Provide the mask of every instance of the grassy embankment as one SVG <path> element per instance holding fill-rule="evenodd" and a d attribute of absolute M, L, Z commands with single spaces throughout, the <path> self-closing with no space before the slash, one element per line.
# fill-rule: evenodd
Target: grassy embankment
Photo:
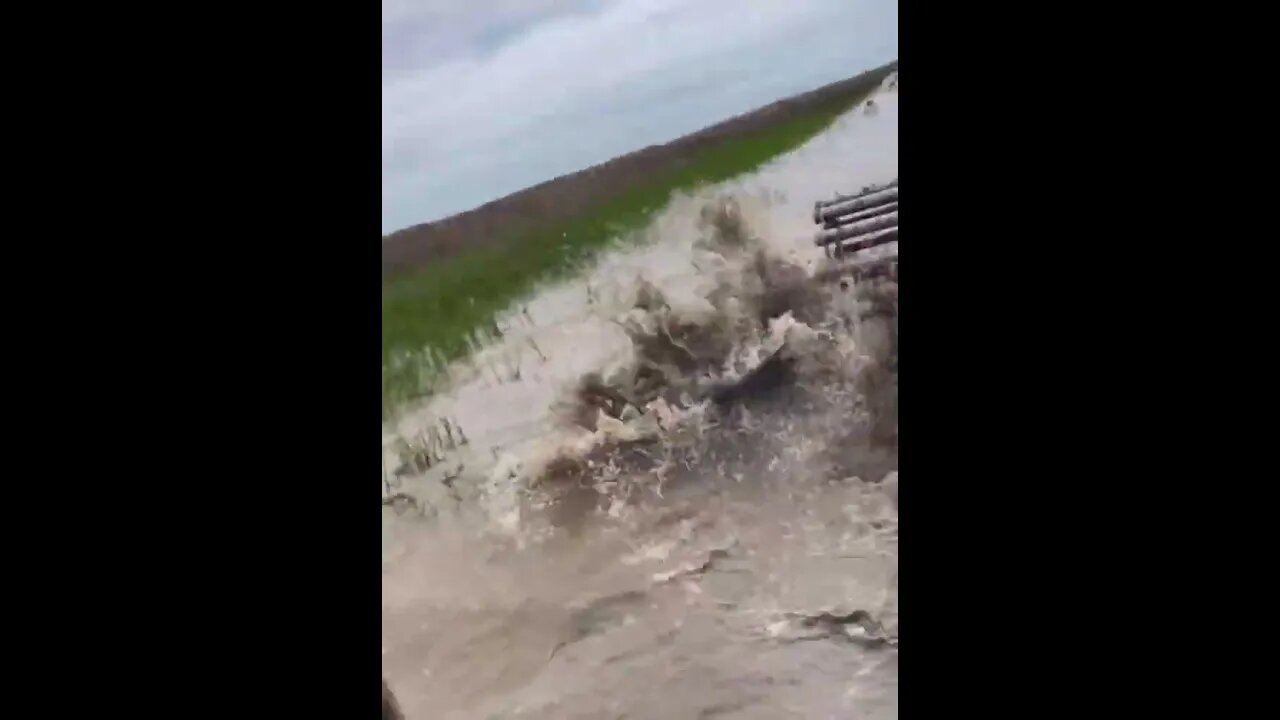
<path fill-rule="evenodd" d="M 635 179 L 612 198 L 572 217 L 549 219 L 520 234 L 492 239 L 451 257 L 390 277 L 384 282 L 382 308 L 383 410 L 387 414 L 402 402 L 430 393 L 437 363 L 427 361 L 426 347 L 440 360 L 455 360 L 468 352 L 468 341 L 479 329 L 491 327 L 493 317 L 533 289 L 538 283 L 566 275 L 613 239 L 641 227 L 677 193 L 744 174 L 806 142 L 871 93 L 889 71 L 889 65 L 863 74 L 851 87 L 782 113 L 776 122 L 718 138 L 668 164 L 668 169 Z"/>

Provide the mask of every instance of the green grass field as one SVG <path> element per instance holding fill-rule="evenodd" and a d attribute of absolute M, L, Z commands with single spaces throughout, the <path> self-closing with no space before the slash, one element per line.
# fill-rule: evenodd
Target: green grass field
<path fill-rule="evenodd" d="M 751 171 L 770 160 L 802 145 L 871 93 L 888 70 L 878 69 L 874 78 L 844 96 L 828 98 L 762 129 L 723 139 L 691 155 L 681 167 L 638 180 L 613 200 L 571 219 L 547 223 L 533 230 L 470 250 L 462 254 L 388 280 L 383 287 L 382 322 L 383 392 L 384 413 L 389 413 L 405 401 L 431 393 L 435 365 L 426 360 L 426 347 L 442 360 L 455 360 L 468 352 L 468 340 L 478 329 L 490 327 L 495 315 L 545 281 L 564 275 L 590 258 L 593 253 L 630 230 L 641 228 L 675 193 L 730 179 Z"/>

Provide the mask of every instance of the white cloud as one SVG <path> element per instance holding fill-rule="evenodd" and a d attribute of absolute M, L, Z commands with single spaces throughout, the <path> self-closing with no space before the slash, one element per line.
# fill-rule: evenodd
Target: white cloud
<path fill-rule="evenodd" d="M 526 186 L 656 142 L 662 142 L 775 99 L 847 76 L 897 57 L 897 0 L 492 0 L 461 3 L 441 0 L 383 0 L 383 222 L 384 232 L 461 211 Z"/>

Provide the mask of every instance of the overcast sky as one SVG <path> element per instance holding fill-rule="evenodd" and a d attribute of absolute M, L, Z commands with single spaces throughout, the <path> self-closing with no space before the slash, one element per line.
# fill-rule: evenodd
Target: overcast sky
<path fill-rule="evenodd" d="M 382 0 L 382 220 L 384 233 L 465 210 L 514 191 L 648 145 L 669 140 L 769 102 L 849 76 L 897 58 L 897 0 Z"/>

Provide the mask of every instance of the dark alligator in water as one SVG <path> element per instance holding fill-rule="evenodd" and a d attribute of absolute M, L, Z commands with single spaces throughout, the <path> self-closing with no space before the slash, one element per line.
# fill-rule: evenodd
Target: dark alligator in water
<path fill-rule="evenodd" d="M 794 358 L 787 352 L 788 348 L 784 345 L 772 354 L 767 359 L 738 381 L 716 388 L 711 394 L 713 401 L 722 407 L 739 401 L 769 396 L 776 390 L 793 384 L 795 380 Z"/>

